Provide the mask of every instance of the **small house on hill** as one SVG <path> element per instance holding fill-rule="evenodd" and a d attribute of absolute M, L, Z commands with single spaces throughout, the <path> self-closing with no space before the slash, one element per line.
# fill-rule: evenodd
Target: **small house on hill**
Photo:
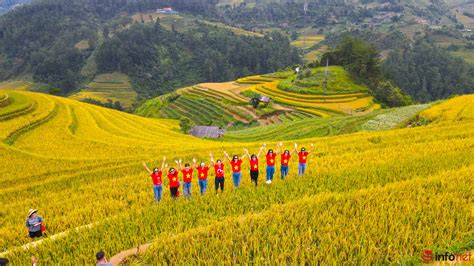
<path fill-rule="evenodd" d="M 215 126 L 196 126 L 191 129 L 190 134 L 196 137 L 203 138 L 220 138 L 224 135 L 225 131 L 225 130 Z"/>

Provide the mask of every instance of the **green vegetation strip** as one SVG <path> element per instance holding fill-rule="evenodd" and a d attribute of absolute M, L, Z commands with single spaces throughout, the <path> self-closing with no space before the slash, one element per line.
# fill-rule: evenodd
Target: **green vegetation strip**
<path fill-rule="evenodd" d="M 11 133 L 7 138 L 3 140 L 4 143 L 8 145 L 13 145 L 15 141 L 23 135 L 32 130 L 42 125 L 50 120 L 56 116 L 58 112 L 58 106 L 56 103 L 55 106 L 53 110 L 45 117 L 21 128 Z"/>

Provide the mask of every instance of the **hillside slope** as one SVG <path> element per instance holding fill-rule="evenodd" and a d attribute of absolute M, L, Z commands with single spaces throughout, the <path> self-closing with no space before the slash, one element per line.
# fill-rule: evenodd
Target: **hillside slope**
<path fill-rule="evenodd" d="M 320 261 L 329 264 L 355 259 L 368 264 L 395 263 L 409 260 L 419 263 L 420 249 L 433 249 L 463 251 L 473 247 L 468 244 L 472 239 L 472 199 L 474 190 L 470 175 L 474 161 L 472 148 L 474 131 L 473 95 L 463 96 L 433 107 L 438 114 L 432 117 L 435 121 L 453 107 L 465 111 L 457 112 L 463 119 L 450 118 L 427 126 L 379 132 L 350 134 L 342 136 L 306 139 L 300 145 L 314 142 L 315 150 L 309 159 L 309 174 L 295 179 L 294 172 L 297 161 L 292 159 L 290 164 L 291 174 L 286 181 L 275 180 L 273 185 L 254 187 L 247 176 L 248 163 L 243 163 L 244 176 L 241 189 L 234 189 L 226 184 L 226 191 L 218 197 L 211 193 L 202 197 L 195 195 L 190 201 L 172 201 L 166 192 L 162 204 L 152 205 L 151 181 L 141 165 L 142 160 L 157 166 L 163 155 L 171 161 L 181 158 L 188 162 L 194 157 L 207 162 L 209 151 L 221 158 L 223 149 L 240 155 L 244 146 L 255 152 L 263 143 L 216 142 L 198 139 L 176 132 L 177 122 L 173 120 L 148 119 L 67 99 L 28 92 L 5 91 L 0 97 L 2 103 L 6 97 L 18 99 L 3 105 L 0 124 L 0 155 L 4 164 L 0 169 L 0 201 L 3 226 L 0 230 L 0 257 L 8 257 L 13 264 L 28 264 L 32 254 L 46 264 L 87 264 L 93 261 L 91 254 L 102 248 L 109 255 L 158 239 L 151 248 L 158 251 L 153 256 L 145 255 L 145 261 L 153 264 L 160 258 L 172 260 L 171 254 L 179 254 L 181 248 L 194 243 L 193 258 L 201 262 L 212 262 L 217 257 L 244 263 L 257 260 L 271 263 Z M 25 212 L 34 207 L 45 218 L 49 237 L 31 244 L 23 236 Z M 261 245 L 239 228 L 242 221 L 247 221 Z M 221 229 L 211 242 L 202 242 L 215 228 Z M 437 212 L 438 208 L 447 204 L 456 212 Z M 276 244 L 275 239 L 290 243 L 284 251 Z M 320 217 L 319 227 L 300 221 L 312 221 L 316 217 Z M 236 244 L 243 248 L 232 248 L 237 253 L 229 253 L 229 247 Z M 319 243 L 318 253 L 312 248 L 314 243 Z M 293 143 L 280 139 L 287 148 Z M 163 245 L 171 251 L 164 253 Z M 441 231 L 451 232 L 447 234 L 435 233 Z"/>

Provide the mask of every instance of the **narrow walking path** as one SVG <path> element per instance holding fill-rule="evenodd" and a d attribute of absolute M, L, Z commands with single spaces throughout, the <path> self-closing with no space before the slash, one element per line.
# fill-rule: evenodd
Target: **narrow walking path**
<path fill-rule="evenodd" d="M 151 244 L 152 243 L 148 243 L 139 246 L 135 248 L 130 249 L 125 251 L 123 251 L 115 255 L 110 259 L 110 264 L 111 262 L 113 266 L 117 266 L 120 265 L 121 262 L 128 257 L 133 256 L 146 251 Z"/>

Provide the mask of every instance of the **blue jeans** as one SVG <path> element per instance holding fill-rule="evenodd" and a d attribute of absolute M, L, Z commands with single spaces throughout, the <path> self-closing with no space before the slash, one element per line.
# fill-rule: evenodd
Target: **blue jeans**
<path fill-rule="evenodd" d="M 271 180 L 272 182 L 273 178 L 275 171 L 275 167 L 273 166 L 267 166 L 266 171 L 266 179 L 267 181 Z"/>
<path fill-rule="evenodd" d="M 233 181 L 235 187 L 239 187 L 240 186 L 241 178 L 242 175 L 241 172 L 236 172 L 238 173 L 232 173 Z"/>
<path fill-rule="evenodd" d="M 203 194 L 206 192 L 207 188 L 207 182 L 208 184 L 207 180 L 199 180 L 200 193 Z"/>
<path fill-rule="evenodd" d="M 163 188 L 162 185 L 156 186 L 158 185 L 153 185 L 154 197 L 154 199 L 158 201 L 159 202 L 161 201 L 162 197 Z"/>
<path fill-rule="evenodd" d="M 287 176 L 289 171 L 289 167 L 288 165 L 286 166 L 281 165 L 281 178 L 282 180 Z"/>
<path fill-rule="evenodd" d="M 191 195 L 191 188 L 192 182 L 184 182 L 183 191 L 183 196 L 186 197 L 190 197 Z"/>
<path fill-rule="evenodd" d="M 299 163 L 298 170 L 298 176 L 303 175 L 305 174 L 306 168 L 306 163 Z"/>

